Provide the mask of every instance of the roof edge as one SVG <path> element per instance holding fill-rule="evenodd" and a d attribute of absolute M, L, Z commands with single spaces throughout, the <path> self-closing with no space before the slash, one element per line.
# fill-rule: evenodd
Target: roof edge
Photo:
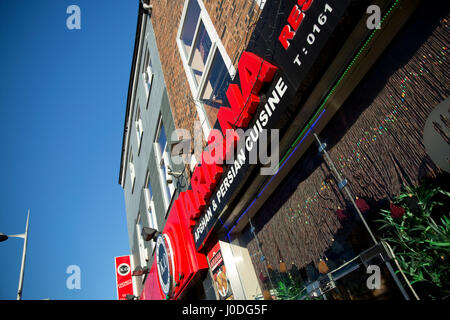
<path fill-rule="evenodd" d="M 124 124 L 123 137 L 121 154 L 121 158 L 119 175 L 119 179 L 118 183 L 123 186 L 124 167 L 124 163 L 126 152 L 125 148 L 127 137 L 129 133 L 129 129 L 127 126 L 129 118 L 129 113 L 131 105 L 131 99 L 133 91 L 133 86 L 135 75 L 137 56 L 139 50 L 141 31 L 142 23 L 143 21 L 144 11 L 141 0 L 139 2 L 138 15 L 135 40 L 134 49 L 131 67 L 129 83 L 128 90 L 126 106 L 126 110 Z"/>

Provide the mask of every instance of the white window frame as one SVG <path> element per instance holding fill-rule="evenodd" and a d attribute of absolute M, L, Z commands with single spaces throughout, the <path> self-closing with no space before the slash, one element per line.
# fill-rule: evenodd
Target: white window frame
<path fill-rule="evenodd" d="M 185 0 L 184 6 L 181 18 L 181 22 L 177 34 L 177 44 L 188 81 L 194 100 L 196 107 L 198 116 L 202 125 L 203 133 L 206 140 L 208 138 L 211 127 L 215 124 L 210 124 L 203 105 L 200 100 L 206 86 L 206 80 L 209 76 L 213 59 L 217 51 L 217 49 L 221 56 L 230 75 L 231 79 L 233 79 L 236 71 L 216 31 L 212 22 L 202 1 L 200 0 Z M 210 51 L 206 61 L 205 68 L 197 88 L 196 81 L 193 77 L 189 63 L 191 61 L 195 46 L 196 39 L 201 20 L 212 43 Z M 188 57 L 186 56 L 183 43 L 181 39 L 183 29 L 187 12 L 188 6 L 191 1 L 197 1 L 200 8 L 200 13 L 192 43 L 191 52 L 187 53 Z"/>
<path fill-rule="evenodd" d="M 135 124 L 136 132 L 138 147 L 138 155 L 139 155 L 142 143 L 143 135 L 143 125 L 141 116 L 140 105 L 138 101 L 137 106 L 135 118 Z"/>
<path fill-rule="evenodd" d="M 149 223 L 151 228 L 158 230 L 158 224 L 156 215 L 156 211 L 153 198 L 153 194 L 150 194 L 150 189 L 149 191 L 148 186 L 150 183 L 150 173 L 151 172 L 147 171 L 147 175 L 145 183 L 144 194 L 146 206 L 146 210 Z"/>
<path fill-rule="evenodd" d="M 167 146 L 168 146 L 167 135 L 166 136 L 166 146 L 159 146 L 159 138 L 163 125 L 162 116 L 160 116 L 154 142 L 154 147 L 158 168 L 162 193 L 166 211 L 170 204 L 173 195 L 175 190 L 174 183 L 168 183 L 167 181 L 169 177 L 168 172 L 168 166 L 171 165 L 170 160 L 169 154 Z M 165 165 L 166 168 L 165 173 L 161 165 Z M 166 185 L 169 190 L 169 194 L 167 194 Z M 163 151 L 161 155 L 161 150 Z"/>
<path fill-rule="evenodd" d="M 148 251 L 145 247 L 144 238 L 143 240 L 142 233 L 142 229 L 144 226 L 142 222 L 142 217 L 141 212 L 138 212 L 138 214 L 136 222 L 136 229 L 138 241 L 138 245 L 139 255 L 141 264 L 141 267 L 147 266 L 149 258 L 148 255 Z"/>
<path fill-rule="evenodd" d="M 254 0 L 260 8 L 260 10 L 263 10 L 264 6 L 266 2 L 266 0 Z"/>
<path fill-rule="evenodd" d="M 143 68 L 142 73 L 143 81 L 146 93 L 148 98 L 150 94 L 152 84 L 153 76 L 153 72 L 151 66 L 151 62 L 150 51 L 148 47 L 148 45 L 145 50 L 145 53 L 143 63 Z M 148 104 L 147 102 L 147 106 L 148 108 Z"/>
<path fill-rule="evenodd" d="M 134 159 L 132 149 L 130 146 L 129 163 L 129 167 L 131 186 L 131 193 L 135 192 L 134 191 L 134 189 L 136 178 L 134 163 Z"/>

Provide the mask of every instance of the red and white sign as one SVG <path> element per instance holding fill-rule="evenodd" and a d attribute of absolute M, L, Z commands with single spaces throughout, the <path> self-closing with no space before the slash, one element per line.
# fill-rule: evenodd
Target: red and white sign
<path fill-rule="evenodd" d="M 223 262 L 223 259 L 220 248 L 220 244 L 218 241 L 210 250 L 207 255 L 207 256 L 209 263 L 210 268 L 212 272 Z"/>
<path fill-rule="evenodd" d="M 179 211 L 179 206 L 173 206 L 168 217 L 162 233 L 166 243 L 166 247 L 163 251 L 159 246 L 148 275 L 143 289 L 140 295 L 140 300 L 153 300 L 176 299 L 200 276 L 203 271 L 207 270 L 208 266 L 205 254 L 197 252 L 192 235 L 188 227 L 188 218 L 183 211 Z M 167 262 L 172 267 L 168 268 L 163 268 L 161 263 L 165 256 L 164 251 L 169 254 L 169 258 Z M 163 272 L 167 269 L 170 281 L 166 281 L 168 275 Z M 158 260 L 161 262 L 158 267 Z"/>
<path fill-rule="evenodd" d="M 218 294 L 220 300 L 232 300 L 234 299 L 232 290 L 227 275 L 226 267 L 223 260 L 220 244 L 218 241 L 209 251 L 207 255 L 212 276 L 216 291 Z"/>
<path fill-rule="evenodd" d="M 131 271 L 130 255 L 125 256 L 115 257 L 116 282 L 117 292 L 117 296 L 118 300 L 126 300 L 126 295 L 128 294 L 133 295 L 132 270 Z"/>

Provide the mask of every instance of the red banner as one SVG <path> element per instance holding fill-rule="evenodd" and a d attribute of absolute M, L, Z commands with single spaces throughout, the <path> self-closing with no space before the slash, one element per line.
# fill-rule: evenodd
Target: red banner
<path fill-rule="evenodd" d="M 115 257 L 116 282 L 117 292 L 117 296 L 118 300 L 126 300 L 126 295 L 128 294 L 133 295 L 132 271 L 131 268 L 130 257 L 128 254 L 127 256 Z"/>

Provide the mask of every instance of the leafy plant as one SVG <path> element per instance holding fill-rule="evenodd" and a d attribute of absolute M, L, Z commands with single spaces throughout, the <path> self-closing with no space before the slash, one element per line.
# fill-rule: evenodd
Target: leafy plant
<path fill-rule="evenodd" d="M 278 274 L 275 290 L 275 295 L 277 299 L 282 300 L 310 300 L 309 296 L 306 292 L 306 287 L 302 286 L 294 280 L 290 274 Z"/>
<path fill-rule="evenodd" d="M 302 291 L 299 287 L 294 284 L 287 282 L 280 281 L 277 283 L 276 294 L 277 298 L 281 300 L 298 300 L 301 296 Z"/>
<path fill-rule="evenodd" d="M 432 186 L 426 182 L 416 187 L 410 186 L 404 186 L 404 192 L 394 199 L 390 210 L 380 210 L 382 219 L 375 221 L 381 223 L 379 230 L 383 232 L 384 240 L 391 244 L 398 261 L 403 271 L 409 278 L 411 283 L 420 293 L 423 298 L 442 299 L 450 297 L 450 271 L 448 265 L 448 259 L 450 251 L 450 216 L 449 212 L 450 198 L 450 193 L 439 187 Z M 397 210 L 395 214 L 393 208 L 399 207 L 404 209 L 402 216 L 397 213 L 402 211 Z"/>

